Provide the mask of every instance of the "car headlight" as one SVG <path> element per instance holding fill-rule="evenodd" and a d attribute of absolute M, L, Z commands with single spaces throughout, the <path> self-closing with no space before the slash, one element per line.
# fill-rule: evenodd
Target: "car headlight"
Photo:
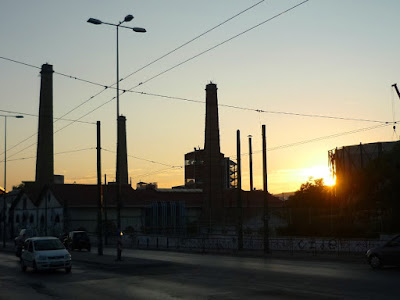
<path fill-rule="evenodd" d="M 64 259 L 69 260 L 71 260 L 71 254 L 66 254 L 64 257 Z"/>
<path fill-rule="evenodd" d="M 38 257 L 37 255 L 37 260 L 40 261 L 47 260 L 47 256 L 45 256 L 39 255 Z"/>

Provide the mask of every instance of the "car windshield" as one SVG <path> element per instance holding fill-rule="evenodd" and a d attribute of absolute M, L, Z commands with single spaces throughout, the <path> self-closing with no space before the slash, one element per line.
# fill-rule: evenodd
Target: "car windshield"
<path fill-rule="evenodd" d="M 34 246 L 36 251 L 47 250 L 56 250 L 63 249 L 65 248 L 63 244 L 57 239 L 50 239 L 48 240 L 40 240 L 34 241 Z"/>

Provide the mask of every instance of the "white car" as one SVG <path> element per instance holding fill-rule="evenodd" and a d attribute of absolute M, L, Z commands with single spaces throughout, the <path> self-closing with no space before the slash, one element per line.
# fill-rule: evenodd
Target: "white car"
<path fill-rule="evenodd" d="M 22 271 L 26 271 L 27 267 L 32 267 L 35 271 L 40 270 L 59 269 L 63 268 L 68 274 L 71 270 L 72 264 L 71 257 L 70 253 L 66 249 L 63 244 L 58 238 L 54 237 L 34 237 L 26 240 L 24 246 L 20 259 L 21 267 Z"/>

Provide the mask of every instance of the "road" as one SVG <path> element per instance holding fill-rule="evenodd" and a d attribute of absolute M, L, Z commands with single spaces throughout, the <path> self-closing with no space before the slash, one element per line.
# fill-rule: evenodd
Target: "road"
<path fill-rule="evenodd" d="M 114 262 L 115 249 L 105 249 L 105 253 L 110 255 L 99 256 L 94 253 L 72 252 L 74 264 L 71 275 L 62 271 L 44 272 L 36 273 L 29 269 L 25 274 L 20 270 L 17 257 L 12 253 L 0 252 L 0 299 L 210 299 L 400 299 L 400 268 L 392 267 L 376 271 L 360 260 L 348 261 L 330 259 L 326 261 L 309 257 L 302 258 L 290 257 L 246 257 L 181 253 L 158 251 L 124 250 L 122 262 Z"/>

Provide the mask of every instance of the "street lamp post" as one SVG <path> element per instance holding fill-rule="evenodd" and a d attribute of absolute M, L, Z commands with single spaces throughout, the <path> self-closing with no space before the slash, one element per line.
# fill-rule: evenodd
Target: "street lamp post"
<path fill-rule="evenodd" d="M 121 230 L 121 177 L 119 173 L 121 165 L 122 158 L 120 154 L 121 149 L 120 148 L 121 144 L 120 142 L 119 119 L 120 115 L 119 110 L 119 64 L 119 27 L 133 30 L 134 32 L 145 33 L 146 29 L 139 27 L 133 27 L 123 26 L 122 24 L 126 22 L 130 22 L 134 17 L 131 15 L 127 15 L 124 19 L 116 24 L 101 21 L 101 20 L 93 18 L 88 18 L 87 22 L 95 25 L 99 25 L 103 24 L 112 26 L 116 27 L 116 75 L 117 79 L 116 84 L 117 85 L 116 89 L 117 111 L 117 148 L 116 171 L 117 193 L 117 226 L 120 232 Z"/>
<path fill-rule="evenodd" d="M 146 29 L 139 27 L 134 27 L 122 26 L 122 24 L 126 22 L 130 22 L 134 17 L 131 15 L 127 15 L 124 19 L 123 21 L 118 22 L 118 24 L 116 24 L 105 22 L 102 21 L 94 18 L 89 18 L 86 22 L 96 25 L 102 25 L 100 24 L 110 25 L 116 27 L 116 65 L 117 83 L 116 81 L 117 87 L 117 119 L 118 122 L 119 112 L 119 27 L 124 28 L 130 29 L 136 32 L 142 33 L 146 33 Z"/>
<path fill-rule="evenodd" d="M 5 130 L 4 139 L 4 167 L 4 184 L 3 205 L 3 248 L 7 247 L 6 246 L 6 186 L 7 182 L 6 180 L 7 170 L 6 166 L 7 162 L 7 134 L 7 117 L 22 118 L 24 117 L 20 115 L 0 115 L 2 117 L 4 117 L 4 126 Z"/>

